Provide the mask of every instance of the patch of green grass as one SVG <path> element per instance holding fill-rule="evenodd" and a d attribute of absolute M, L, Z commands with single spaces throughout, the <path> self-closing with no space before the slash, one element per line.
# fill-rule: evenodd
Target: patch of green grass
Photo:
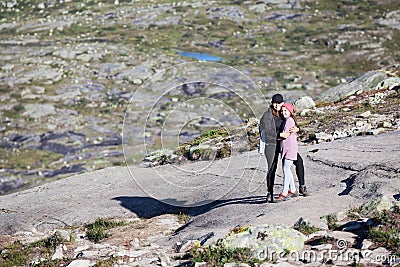
<path fill-rule="evenodd" d="M 347 212 L 347 216 L 352 219 L 358 219 L 360 218 L 360 214 L 362 210 L 362 206 L 358 207 L 356 207 L 350 208 Z"/>
<path fill-rule="evenodd" d="M 189 214 L 181 212 L 179 212 L 178 216 L 177 214 L 178 220 L 181 223 L 185 223 L 189 221 L 191 217 Z"/>
<path fill-rule="evenodd" d="M 229 131 L 225 128 L 221 128 L 217 129 L 214 129 L 204 132 L 199 136 L 194 139 L 188 143 L 186 143 L 180 146 L 180 149 L 182 153 L 184 153 L 185 147 L 189 145 L 192 146 L 198 145 L 204 141 L 214 139 L 220 137 L 225 137 L 229 135 Z"/>
<path fill-rule="evenodd" d="M 391 40 L 384 41 L 382 46 L 386 48 L 389 51 L 399 51 L 400 49 L 400 34 L 394 34 L 391 39 Z M 390 53 L 390 57 L 394 57 L 394 61 L 399 63 L 400 59 L 400 55 L 397 53 Z"/>
<path fill-rule="evenodd" d="M 181 145 L 176 152 L 176 154 L 180 154 L 189 159 L 198 159 L 201 153 L 206 153 L 202 156 L 207 157 L 212 153 L 211 149 L 202 150 L 198 149 L 194 151 L 190 152 L 191 148 L 200 144 L 207 141 L 212 141 L 213 143 L 217 143 L 220 141 L 219 137 L 225 137 L 229 136 L 229 131 L 225 128 L 220 128 L 218 129 L 213 129 L 205 132 L 201 135 L 189 142 Z M 216 158 L 223 158 L 227 157 L 231 155 L 231 148 L 228 143 L 223 146 L 217 151 Z M 194 154 L 198 154 L 194 156 Z"/>
<path fill-rule="evenodd" d="M 15 104 L 10 110 L 6 110 L 3 112 L 4 116 L 11 118 L 20 118 L 20 117 L 22 113 L 25 109 L 23 105 L 21 104 Z"/>
<path fill-rule="evenodd" d="M 326 218 L 328 229 L 333 230 L 334 230 L 338 227 L 337 222 L 337 218 L 335 214 L 330 214 L 326 216 Z"/>
<path fill-rule="evenodd" d="M 61 38 L 65 38 L 65 36 L 70 36 L 75 38 L 83 34 L 92 33 L 93 31 L 93 29 L 92 29 L 86 25 L 74 23 L 71 26 L 64 28 L 60 31 L 55 31 L 54 35 Z"/>
<path fill-rule="evenodd" d="M 211 246 L 199 248 L 195 248 L 190 251 L 190 258 L 192 262 L 208 262 L 211 266 L 220 267 L 224 266 L 225 263 L 230 263 L 234 262 L 239 263 L 246 263 L 253 266 L 256 263 L 260 262 L 254 255 L 253 251 L 248 248 L 229 248 L 225 246 L 221 243 Z"/>
<path fill-rule="evenodd" d="M 40 240 L 29 244 L 24 245 L 20 241 L 16 241 L 2 250 L 0 261 L 0 266 L 4 267 L 25 266 L 49 267 L 64 266 L 68 265 L 72 260 L 67 258 L 55 260 L 51 260 L 51 256 L 53 255 L 55 248 L 62 243 L 61 237 L 54 235 L 48 238 Z M 38 259 L 39 257 L 42 261 L 35 263 L 31 264 L 32 258 Z"/>
<path fill-rule="evenodd" d="M 368 230 L 368 238 L 393 251 L 396 256 L 400 256 L 400 207 L 396 206 L 392 211 L 388 210 L 383 211 L 376 214 L 372 219 L 379 225 L 372 227 Z"/>
<path fill-rule="evenodd" d="M 4 267 L 22 266 L 26 264 L 26 263 L 29 259 L 29 256 L 28 249 L 24 247 L 20 241 L 17 241 L 12 244 L 3 250 L 2 251 L 2 256 L 0 259 L 0 265 Z"/>
<path fill-rule="evenodd" d="M 322 229 L 308 223 L 304 223 L 302 224 L 296 225 L 295 224 L 294 229 L 304 234 L 305 235 L 309 235 L 315 232 L 322 230 Z"/>
<path fill-rule="evenodd" d="M 109 237 L 111 235 L 110 234 L 106 232 L 106 230 L 117 227 L 125 225 L 125 223 L 123 222 L 117 222 L 107 219 L 102 218 L 98 218 L 94 223 L 88 224 L 86 226 L 87 230 L 86 235 L 89 240 L 93 242 L 97 243 L 104 239 Z"/>
<path fill-rule="evenodd" d="M 96 264 L 92 267 L 111 267 L 115 266 L 116 262 L 117 264 L 118 259 L 113 257 L 109 258 L 105 260 L 103 260 L 96 262 Z"/>
<path fill-rule="evenodd" d="M 205 132 L 200 136 L 201 138 L 210 139 L 222 136 L 223 137 L 228 136 L 229 133 L 228 132 L 225 128 L 220 128 L 222 129 L 216 129 L 210 130 L 206 132 Z"/>
<path fill-rule="evenodd" d="M 43 165 L 47 165 L 62 158 L 62 154 L 45 151 L 41 150 L 33 149 L 23 149 L 15 151 L 8 149 L 0 148 L 0 161 L 1 165 L 5 168 L 16 169 L 25 169 L 29 166 L 33 167 L 40 167 Z"/>

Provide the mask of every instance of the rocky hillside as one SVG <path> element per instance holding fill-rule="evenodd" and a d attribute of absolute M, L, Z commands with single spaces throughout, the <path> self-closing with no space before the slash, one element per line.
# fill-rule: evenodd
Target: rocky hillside
<path fill-rule="evenodd" d="M 171 66 L 181 63 L 196 61 L 178 52 L 200 52 L 219 57 L 222 63 L 237 69 L 252 79 L 267 98 L 275 91 L 283 91 L 288 99 L 293 101 L 305 95 L 315 97 L 327 89 L 350 81 L 366 72 L 399 62 L 399 27 L 400 12 L 397 4 L 390 0 L 348 1 L 312 1 L 294 0 L 284 2 L 272 0 L 258 1 L 108 1 L 85 0 L 81 1 L 0 1 L 0 127 L 0 160 L 1 164 L 0 190 L 2 194 L 28 187 L 75 173 L 124 164 L 121 142 L 124 114 L 134 93 L 154 75 Z M 146 136 L 150 150 L 159 149 L 159 134 L 157 126 L 163 123 L 166 112 L 152 113 L 154 123 Z M 170 97 L 177 103 L 194 97 L 192 87 L 182 86 L 180 93 Z M 210 126 L 210 122 L 199 119 L 192 130 L 187 133 L 186 140 L 192 138 L 204 129 L 197 127 Z M 243 121 L 249 118 L 248 112 L 239 108 L 233 112 Z M 141 152 L 131 158 L 138 163 L 147 153 Z M 221 94 L 217 97 L 227 98 L 229 94 Z M 143 99 L 136 94 L 138 102 Z"/>
<path fill-rule="evenodd" d="M 315 144 L 353 136 L 366 135 L 373 135 L 389 131 L 400 129 L 400 66 L 396 65 L 367 73 L 349 83 L 330 88 L 317 97 L 318 106 L 311 97 L 306 96 L 294 101 L 297 113 L 298 126 L 300 127 L 299 138 L 304 144 Z M 212 160 L 225 157 L 248 150 L 257 149 L 259 140 L 258 118 L 252 118 L 239 127 L 221 128 L 208 131 L 173 150 L 158 150 L 145 157 L 141 166 L 149 167 L 172 163 L 182 163 L 190 161 L 207 160 Z"/>

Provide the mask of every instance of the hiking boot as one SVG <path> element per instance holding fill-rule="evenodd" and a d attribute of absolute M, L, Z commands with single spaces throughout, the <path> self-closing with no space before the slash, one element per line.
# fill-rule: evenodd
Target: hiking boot
<path fill-rule="evenodd" d="M 308 192 L 306 187 L 305 185 L 301 185 L 299 189 L 299 193 L 304 196 L 304 197 L 309 196 L 309 192 Z"/>
<path fill-rule="evenodd" d="M 271 192 L 267 192 L 266 201 L 267 202 L 269 202 L 269 199 L 271 199 L 270 202 L 274 202 L 273 199 L 274 201 L 273 194 Z"/>
<path fill-rule="evenodd" d="M 288 196 L 291 197 L 298 197 L 299 196 L 299 192 L 297 189 L 295 192 L 291 192 L 289 189 L 288 194 Z"/>

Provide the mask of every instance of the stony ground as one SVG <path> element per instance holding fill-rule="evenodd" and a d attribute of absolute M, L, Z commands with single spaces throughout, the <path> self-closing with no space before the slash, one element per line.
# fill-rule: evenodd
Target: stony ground
<path fill-rule="evenodd" d="M 64 267 L 74 260 L 75 266 L 89 266 L 113 256 L 123 264 L 134 266 L 178 265 L 175 245 L 213 233 L 209 243 L 224 235 L 236 225 L 269 223 L 293 225 L 301 216 L 322 228 L 328 228 L 321 216 L 355 207 L 380 194 L 399 200 L 398 167 L 399 88 L 388 83 L 378 87 L 382 73 L 398 82 L 398 66 L 387 73 L 380 68 L 399 62 L 399 6 L 388 0 L 351 3 L 347 1 L 258 1 L 179 2 L 165 1 L 117 1 L 103 2 L 89 1 L 4 1 L 0 3 L 0 128 L 0 194 L 9 194 L 0 197 L 1 249 L 18 239 L 27 244 L 53 235 L 55 229 L 65 230 L 76 239 L 52 248 L 47 256 L 37 253 L 28 262 L 41 262 L 40 257 L 56 259 L 52 264 Z M 167 113 L 181 103 L 201 98 L 204 90 L 210 99 L 225 100 L 232 109 L 228 113 L 205 105 L 194 111 L 221 114 L 229 125 L 238 123 L 236 116 L 245 121 L 250 114 L 229 91 L 199 83 L 178 87 L 159 102 L 154 101 L 154 95 L 147 92 L 136 94 L 153 76 L 174 65 L 195 61 L 179 54 L 179 50 L 201 52 L 222 58 L 222 63 L 235 68 L 254 81 L 262 96 L 252 105 L 264 110 L 262 99 L 280 90 L 290 102 L 306 95 L 314 97 L 335 97 L 349 87 L 350 94 L 334 105 L 321 105 L 305 112 L 299 118 L 302 140 L 310 145 L 300 147 L 305 160 L 307 183 L 313 195 L 278 204 L 264 203 L 265 160 L 254 151 L 242 153 L 230 159 L 186 164 L 181 168 L 163 166 L 151 169 L 116 167 L 125 163 L 121 145 L 125 110 L 134 111 L 129 103 L 133 96 L 138 107 L 157 104 L 156 112 L 150 113 L 149 124 L 143 120 L 130 130 L 134 132 L 146 125 L 148 130 L 140 138 L 147 140 L 149 149 L 158 149 L 160 144 L 160 127 L 169 118 Z M 126 219 L 128 225 L 110 230 L 113 235 L 97 244 L 88 240 L 83 226 L 100 217 Z M 217 125 L 215 121 L 181 116 L 173 116 L 174 123 L 183 121 L 189 125 L 180 137 L 187 141 L 204 130 Z M 349 82 L 370 70 L 380 70 L 366 75 L 372 83 Z M 190 224 L 175 235 L 171 234 L 190 217 Z M 146 154 L 141 152 L 128 160 L 138 163 Z M 223 71 L 224 83 L 237 74 Z M 83 173 L 61 180 L 57 179 L 76 173 Z M 278 174 L 276 192 L 281 187 Z M 236 88 L 244 81 L 231 84 Z M 282 209 L 289 215 L 282 217 Z M 2 250 L 3 258 L 9 252 Z M 335 90 L 325 90 L 338 85 Z"/>
<path fill-rule="evenodd" d="M 307 184 L 311 192 L 311 196 L 298 198 L 282 203 L 265 203 L 265 159 L 255 151 L 247 152 L 235 157 L 219 160 L 210 165 L 206 162 L 186 164 L 179 169 L 169 165 L 156 168 L 130 168 L 131 176 L 127 169 L 122 167 L 109 168 L 64 179 L 21 192 L 1 197 L 2 244 L 6 245 L 18 238 L 29 242 L 51 235 L 55 229 L 66 229 L 77 237 L 75 242 L 69 243 L 58 251 L 78 260 L 84 266 L 114 255 L 121 256 L 120 260 L 131 265 L 149 266 L 166 265 L 176 256 L 174 247 L 179 242 L 185 244 L 189 240 L 197 240 L 212 232 L 213 236 L 207 242 L 211 242 L 225 236 L 235 225 L 244 225 L 275 224 L 292 226 L 300 217 L 323 229 L 327 229 L 327 221 L 322 216 L 332 213 L 345 212 L 349 209 L 354 209 L 379 195 L 384 195 L 394 200 L 399 198 L 398 163 L 400 149 L 398 145 L 399 131 L 393 131 L 384 134 L 349 138 L 308 146 L 302 146 L 300 150 L 305 160 L 306 176 Z M 92 222 L 98 217 L 128 219 L 129 225 L 112 231 L 113 236 L 97 245 L 88 241 L 84 229 L 79 226 Z M 281 186 L 281 171 L 279 168 L 276 183 L 276 192 Z M 179 227 L 191 217 L 189 225 L 179 231 Z M 184 181 L 184 187 L 173 180 L 176 175 L 180 177 L 179 181 Z M 211 203 L 201 206 L 195 206 L 205 200 Z M 169 184 L 160 182 L 160 178 L 169 180 Z M 171 205 L 171 203 L 185 205 L 181 207 Z M 197 170 L 195 175 L 187 170 Z M 198 188 L 199 178 L 203 187 Z M 230 191 L 211 190 L 220 188 Z"/>
<path fill-rule="evenodd" d="M 388 0 L 356 2 L 306 1 L 298 0 L 282 2 L 270 0 L 254 2 L 250 1 L 92 1 L 1 1 L 0 6 L 0 118 L 2 122 L 0 128 L 1 194 L 10 192 L 73 174 L 125 163 L 120 145 L 124 113 L 132 96 L 150 77 L 174 65 L 195 61 L 178 54 L 179 50 L 205 53 L 222 58 L 222 63 L 235 68 L 251 78 L 268 98 L 275 91 L 285 92 L 287 99 L 294 100 L 303 95 L 316 96 L 327 88 L 347 82 L 368 71 L 399 62 L 399 8 L 393 1 Z M 158 126 L 164 122 L 167 106 L 163 104 L 160 111 L 152 115 L 153 123 L 146 134 L 149 148 L 158 148 L 159 142 Z M 210 122 L 194 118 L 193 126 L 181 136 L 186 140 L 199 133 L 199 127 L 210 127 Z M 189 87 L 170 97 L 176 101 L 195 97 L 196 88 Z M 236 110 L 232 113 L 244 120 L 249 116 L 247 110 Z M 140 152 L 131 161 L 140 161 L 146 153 Z M 147 100 L 146 95 L 135 95 L 137 101 Z M 216 92 L 222 88 L 211 88 Z"/>

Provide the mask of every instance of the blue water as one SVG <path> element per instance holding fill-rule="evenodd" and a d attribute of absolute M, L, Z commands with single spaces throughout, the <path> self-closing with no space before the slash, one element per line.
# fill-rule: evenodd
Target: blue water
<path fill-rule="evenodd" d="M 219 57 L 212 56 L 208 54 L 204 53 L 192 52 L 181 51 L 177 51 L 178 54 L 182 56 L 194 58 L 201 61 L 220 61 L 223 60 Z"/>

